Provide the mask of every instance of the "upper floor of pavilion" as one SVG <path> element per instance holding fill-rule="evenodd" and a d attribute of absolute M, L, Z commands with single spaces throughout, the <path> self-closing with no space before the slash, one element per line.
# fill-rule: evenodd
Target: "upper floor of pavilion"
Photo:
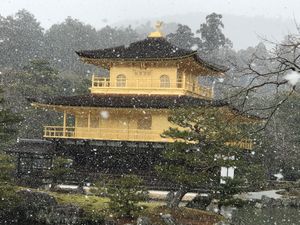
<path fill-rule="evenodd" d="M 208 99 L 213 98 L 213 88 L 204 86 L 199 83 L 199 76 L 221 76 L 226 70 L 226 68 L 208 63 L 199 57 L 197 51 L 182 49 L 172 44 L 165 39 L 162 34 L 159 26 L 156 31 L 151 33 L 146 39 L 132 43 L 128 46 L 120 46 L 111 48 L 94 50 L 84 50 L 75 52 L 80 56 L 82 61 L 109 70 L 109 76 L 99 76 L 93 75 L 92 80 L 92 85 L 90 89 L 92 94 L 132 94 L 177 95 L 186 95 Z"/>

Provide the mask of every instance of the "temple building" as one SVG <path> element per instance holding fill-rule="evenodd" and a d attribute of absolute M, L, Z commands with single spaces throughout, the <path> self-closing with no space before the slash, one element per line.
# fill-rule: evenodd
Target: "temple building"
<path fill-rule="evenodd" d="M 76 52 L 83 62 L 106 69 L 110 75 L 93 75 L 90 90 L 90 94 L 78 96 L 51 97 L 31 103 L 33 107 L 60 112 L 63 117 L 62 123 L 49 125 L 45 124 L 43 137 L 49 143 L 53 143 L 54 152 L 62 152 L 74 159 L 74 164 L 82 166 L 87 170 L 110 172 L 112 167 L 120 171 L 143 171 L 152 168 L 159 154 L 164 147 L 166 143 L 175 141 L 173 139 L 161 137 L 163 131 L 174 125 L 168 121 L 171 109 L 179 107 L 195 107 L 208 106 L 223 107 L 226 112 L 233 113 L 226 102 L 214 100 L 214 87 L 207 87 L 198 82 L 200 76 L 223 76 L 226 68 L 210 64 L 199 57 L 196 51 L 182 49 L 169 43 L 163 36 L 158 23 L 156 32 L 151 32 L 146 39 L 132 43 L 128 46 L 122 46 L 105 49 L 91 50 L 82 50 Z M 243 142 L 235 143 L 246 149 L 252 149 L 252 142 Z"/>
<path fill-rule="evenodd" d="M 107 69 L 109 73 L 108 77 L 93 75 L 89 96 L 52 97 L 42 102 L 32 102 L 33 107 L 44 108 L 63 113 L 64 117 L 63 124 L 55 126 L 44 126 L 44 138 L 51 139 L 101 140 L 151 142 L 169 142 L 174 140 L 162 138 L 161 134 L 172 125 L 168 121 L 169 109 L 175 107 L 210 105 L 216 105 L 221 104 L 213 101 L 213 89 L 199 84 L 199 76 L 221 76 L 226 69 L 209 64 L 202 60 L 195 51 L 181 49 L 171 44 L 162 36 L 161 31 L 157 30 L 149 35 L 147 39 L 133 43 L 127 47 L 123 46 L 106 49 L 94 50 L 85 50 L 77 52 L 83 62 Z"/>

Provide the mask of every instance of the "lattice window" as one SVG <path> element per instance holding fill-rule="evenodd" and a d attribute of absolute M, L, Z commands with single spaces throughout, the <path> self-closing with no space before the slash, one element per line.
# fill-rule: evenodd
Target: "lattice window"
<path fill-rule="evenodd" d="M 170 86 L 170 81 L 169 76 L 165 75 L 162 75 L 160 78 L 160 87 L 163 88 L 169 88 Z"/>
<path fill-rule="evenodd" d="M 152 116 L 150 114 L 147 114 L 143 115 L 139 117 L 138 116 L 137 125 L 137 129 L 151 130 L 152 124 Z"/>
<path fill-rule="evenodd" d="M 116 81 L 116 86 L 119 87 L 126 87 L 126 76 L 122 74 L 121 74 L 117 76 Z"/>

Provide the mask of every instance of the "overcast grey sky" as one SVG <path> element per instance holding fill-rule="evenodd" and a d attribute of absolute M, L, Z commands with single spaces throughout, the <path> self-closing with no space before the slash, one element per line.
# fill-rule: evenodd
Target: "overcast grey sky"
<path fill-rule="evenodd" d="M 77 18 L 84 22 L 89 23 L 98 28 L 102 27 L 106 24 L 113 24 L 125 20 L 135 20 L 151 18 L 157 18 L 171 15 L 184 14 L 191 12 L 201 12 L 208 13 L 215 12 L 224 14 L 228 14 L 252 16 L 262 16 L 276 18 L 292 19 L 295 17 L 299 22 L 300 18 L 300 0 L 0 0 L 0 15 L 6 16 L 14 13 L 20 9 L 24 8 L 32 12 L 41 23 L 43 27 L 48 28 L 54 23 L 62 22 L 68 16 Z"/>
<path fill-rule="evenodd" d="M 287 33 L 295 32 L 294 18 L 300 23 L 300 0 L 0 0 L 0 15 L 5 16 L 14 14 L 21 9 L 25 9 L 33 13 L 42 26 L 47 29 L 53 24 L 62 22 L 66 17 L 70 16 L 95 27 L 99 29 L 107 25 L 117 26 L 122 25 L 136 25 L 150 20 L 153 22 L 158 19 L 168 22 L 182 23 L 191 27 L 194 31 L 199 29 L 199 25 L 205 21 L 205 16 L 213 12 L 220 13 L 224 16 L 223 20 L 225 27 L 224 32 L 227 37 L 233 41 L 235 49 L 247 48 L 249 46 L 254 46 L 260 42 L 262 37 L 275 41 L 282 40 Z"/>

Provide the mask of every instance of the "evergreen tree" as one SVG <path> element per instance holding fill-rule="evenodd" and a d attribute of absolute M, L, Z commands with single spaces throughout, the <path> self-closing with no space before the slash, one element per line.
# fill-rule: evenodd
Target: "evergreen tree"
<path fill-rule="evenodd" d="M 146 191 L 142 186 L 144 181 L 138 177 L 134 175 L 125 175 L 123 177 L 109 181 L 107 185 L 107 194 L 110 200 L 109 205 L 109 209 L 115 216 L 120 217 L 127 217 L 131 218 L 137 216 L 137 213 L 141 211 L 142 207 L 137 204 L 143 200 L 144 202 L 147 197 Z"/>
<path fill-rule="evenodd" d="M 98 40 L 97 33 L 96 29 L 89 25 L 85 24 L 78 20 L 68 17 L 64 22 L 51 26 L 49 30 L 46 31 L 45 36 L 46 49 L 45 53 L 45 57 L 58 69 L 63 71 L 67 70 L 71 71 L 75 71 L 84 75 L 88 69 L 91 69 L 91 66 L 87 66 L 79 63 L 78 57 L 75 52 L 75 51 L 87 49 L 92 49 L 98 46 Z"/>
<path fill-rule="evenodd" d="M 221 188 L 219 184 L 220 180 L 220 167 L 236 167 L 240 170 L 249 166 L 250 162 L 245 153 L 246 150 L 236 145 L 227 144 L 235 140 L 237 142 L 249 137 L 248 131 L 251 127 L 243 122 L 241 117 L 236 123 L 229 119 L 230 110 L 225 108 L 202 107 L 200 108 L 176 109 L 169 119 L 171 123 L 178 125 L 182 129 L 172 128 L 164 132 L 163 136 L 174 138 L 175 142 L 169 145 L 167 149 L 163 152 L 163 156 L 166 162 L 156 166 L 157 172 L 164 178 L 170 181 L 177 187 L 177 191 L 173 198 L 167 203 L 170 208 L 177 207 L 184 195 L 194 187 L 200 187 L 209 188 L 216 191 Z M 239 177 L 235 177 L 234 180 L 238 181 L 251 185 L 245 176 L 245 173 L 241 173 Z"/>
<path fill-rule="evenodd" d="M 21 121 L 21 117 L 15 114 L 10 110 L 10 108 L 9 110 L 5 104 L 5 102 L 2 89 L 0 89 L 0 147 L 7 146 L 15 136 L 15 134 L 18 132 L 18 128 L 16 124 Z M 2 150 L 4 149 L 0 149 L 0 153 Z"/>
<path fill-rule="evenodd" d="M 123 45 L 127 46 L 131 43 L 136 41 L 139 40 L 139 36 L 135 30 L 134 30 L 129 26 L 125 28 L 113 28 L 109 26 L 107 26 L 96 32 L 98 36 L 98 44 L 99 48 L 108 48 Z M 92 47 L 95 48 L 95 46 Z"/>
<path fill-rule="evenodd" d="M 14 114 L 6 107 L 4 99 L 2 96 L 3 92 L 0 90 L 1 95 L 0 100 L 0 220 L 8 212 L 15 207 L 18 201 L 18 197 L 16 196 L 15 189 L 13 183 L 13 174 L 15 170 L 14 159 L 10 156 L 4 153 L 4 148 L 8 146 L 13 140 L 18 130 L 16 125 L 21 119 L 19 116 Z"/>
<path fill-rule="evenodd" d="M 29 62 L 28 61 L 42 56 L 44 44 L 43 29 L 32 14 L 25 10 L 20 10 L 13 16 L 4 17 L 0 18 L 0 55 L 5 56 L 0 58 L 0 63 L 1 67 L 16 68 L 20 69 Z"/>
<path fill-rule="evenodd" d="M 16 74 L 15 78 L 15 82 L 14 84 L 20 93 L 24 96 L 32 98 L 43 98 L 51 96 L 57 93 L 62 92 L 60 84 L 61 81 L 58 76 L 58 71 L 53 68 L 47 61 L 41 60 L 31 60 L 30 63 L 23 67 L 23 70 Z"/>
<path fill-rule="evenodd" d="M 166 39 L 173 44 L 181 48 L 192 50 L 196 50 L 201 47 L 201 42 L 200 38 L 194 36 L 194 34 L 190 28 L 186 25 L 178 24 L 178 27 L 175 33 L 171 33 L 166 36 Z"/>
<path fill-rule="evenodd" d="M 276 112 L 269 125 L 266 129 L 265 136 L 266 139 L 270 140 L 268 146 L 266 146 L 266 152 L 269 156 L 268 158 L 270 167 L 273 168 L 273 173 L 283 172 L 284 179 L 296 181 L 300 179 L 300 147 L 299 149 L 300 141 L 300 126 L 299 128 L 300 120 L 300 94 L 294 94 L 281 106 Z M 280 94 L 281 99 L 284 97 L 284 93 Z"/>
<path fill-rule="evenodd" d="M 207 16 L 206 17 L 206 22 L 200 25 L 200 29 L 196 31 L 198 32 L 196 33 L 200 33 L 202 42 L 202 51 L 207 52 L 211 52 L 227 45 L 228 46 L 232 46 L 232 44 L 230 40 L 226 38 L 222 31 L 224 27 L 224 25 L 222 21 L 221 22 L 222 16 L 223 15 L 219 14 L 213 13 Z"/>
<path fill-rule="evenodd" d="M 20 125 L 20 136 L 24 138 L 40 138 L 42 133 L 42 129 L 43 125 L 53 122 L 53 123 L 58 120 L 57 114 L 49 111 L 37 110 L 30 106 L 30 99 L 37 99 L 39 100 L 53 96 L 64 95 L 64 89 L 62 79 L 58 76 L 58 72 L 50 66 L 48 62 L 41 60 L 34 60 L 24 67 L 23 70 L 18 72 L 14 75 L 13 80 L 10 85 L 10 89 L 8 90 L 10 102 L 11 107 L 15 109 L 24 119 Z"/>
<path fill-rule="evenodd" d="M 77 77 L 77 79 L 73 78 L 73 76 L 68 77 L 67 75 L 62 76 L 58 71 L 51 66 L 49 62 L 42 60 L 32 60 L 28 65 L 24 66 L 23 70 L 9 74 L 9 81 L 5 81 L 6 93 L 8 100 L 8 104 L 25 119 L 20 123 L 20 136 L 24 138 L 40 138 L 42 134 L 42 129 L 45 124 L 54 125 L 58 122 L 62 122 L 62 118 L 57 113 L 45 110 L 37 110 L 30 106 L 30 99 L 39 100 L 41 101 L 46 98 L 57 96 L 62 96 L 78 94 L 84 94 L 88 92 L 88 87 L 91 85 L 89 80 Z"/>

